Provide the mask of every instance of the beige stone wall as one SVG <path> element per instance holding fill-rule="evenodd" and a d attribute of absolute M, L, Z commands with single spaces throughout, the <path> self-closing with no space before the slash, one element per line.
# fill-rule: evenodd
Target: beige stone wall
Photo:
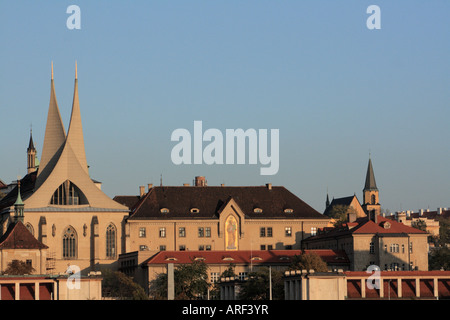
<path fill-rule="evenodd" d="M 48 252 L 48 257 L 55 260 L 49 260 L 47 267 L 53 263 L 54 269 L 47 270 L 41 273 L 57 274 L 66 271 L 69 264 L 79 266 L 84 275 L 90 270 L 91 263 L 97 266 L 97 270 L 106 267 L 110 267 L 117 268 L 117 263 L 118 255 L 124 252 L 125 242 L 123 234 L 123 221 L 126 213 L 122 212 L 25 212 L 24 224 L 30 223 L 34 230 L 34 236 L 49 247 Z M 63 238 L 64 230 L 70 226 L 75 230 L 77 243 L 77 255 L 76 259 L 63 259 Z M 106 229 L 111 222 L 116 227 L 116 254 L 114 259 L 107 259 L 106 254 Z M 97 231 L 94 233 L 92 222 L 94 216 L 97 216 L 98 222 Z M 41 217 L 45 217 L 46 225 L 39 225 Z"/>
<path fill-rule="evenodd" d="M 140 220 L 129 220 L 127 227 L 127 252 L 140 251 L 146 246 L 148 250 L 156 252 L 161 250 L 161 246 L 165 246 L 166 251 L 180 251 L 180 245 L 184 245 L 187 250 L 196 251 L 202 245 L 206 251 L 206 246 L 210 246 L 212 250 L 226 250 L 225 233 L 222 229 L 223 223 L 218 219 L 184 220 L 148 220 L 144 221 Z M 238 236 L 238 250 L 260 250 L 263 244 L 267 250 L 271 245 L 273 249 L 285 249 L 288 245 L 294 249 L 301 249 L 301 240 L 311 235 L 312 228 L 318 229 L 324 227 L 329 222 L 326 220 L 318 220 L 256 219 L 250 220 L 241 221 Z M 160 228 L 165 228 L 165 237 L 160 237 Z M 266 237 L 260 237 L 261 228 L 265 228 Z M 180 237 L 180 228 L 184 228 L 185 232 L 185 237 Z M 203 228 L 204 233 L 203 237 L 199 237 L 199 228 Z M 210 228 L 210 236 L 206 237 L 206 228 Z M 290 228 L 290 236 L 286 234 L 286 228 Z M 145 232 L 145 238 L 142 235 L 141 227 Z M 269 236 L 269 227 L 273 233 Z"/>
<path fill-rule="evenodd" d="M 46 250 L 42 250 L 36 249 L 32 250 L 12 249 L 5 249 L 0 251 L 0 273 L 3 273 L 8 266 L 13 260 L 17 260 L 27 262 L 27 260 L 31 260 L 32 267 L 36 270 L 32 274 L 45 274 L 46 268 L 45 270 L 46 256 Z"/>

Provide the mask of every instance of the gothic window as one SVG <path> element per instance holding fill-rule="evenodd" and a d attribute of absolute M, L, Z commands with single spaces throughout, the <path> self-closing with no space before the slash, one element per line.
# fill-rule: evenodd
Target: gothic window
<path fill-rule="evenodd" d="M 50 201 L 50 204 L 55 205 L 79 205 L 88 204 L 87 199 L 78 187 L 69 180 L 67 180 L 59 186 L 55 191 Z"/>
<path fill-rule="evenodd" d="M 63 258 L 66 259 L 75 259 L 77 256 L 77 236 L 75 230 L 70 226 L 66 228 L 65 229 L 63 236 Z"/>
<path fill-rule="evenodd" d="M 106 231 L 106 257 L 112 259 L 116 258 L 116 228 L 113 224 L 109 224 Z"/>
<path fill-rule="evenodd" d="M 376 204 L 376 197 L 373 193 L 371 196 L 371 204 L 374 205 Z"/>

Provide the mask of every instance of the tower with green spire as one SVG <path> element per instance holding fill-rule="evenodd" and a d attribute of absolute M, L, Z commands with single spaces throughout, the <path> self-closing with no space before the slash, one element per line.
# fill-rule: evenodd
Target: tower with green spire
<path fill-rule="evenodd" d="M 18 189 L 17 194 L 17 198 L 15 203 L 14 204 L 14 210 L 15 214 L 14 219 L 15 222 L 21 221 L 23 224 L 24 218 L 24 204 L 21 197 L 20 188 L 20 181 L 19 179 L 17 186 Z"/>

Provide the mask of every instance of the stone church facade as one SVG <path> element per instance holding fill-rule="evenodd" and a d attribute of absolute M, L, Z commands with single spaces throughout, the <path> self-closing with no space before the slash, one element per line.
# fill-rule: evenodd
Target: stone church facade
<path fill-rule="evenodd" d="M 124 220 L 129 212 L 128 208 L 110 199 L 101 189 L 100 184 L 90 178 L 86 158 L 78 92 L 78 80 L 76 67 L 72 110 L 69 127 L 66 134 L 60 114 L 55 91 L 52 65 L 50 100 L 41 160 L 36 162 L 36 152 L 31 136 L 27 153 L 28 173 L 20 182 L 21 186 L 20 191 L 24 204 L 23 223 L 34 237 L 47 247 L 46 273 L 58 273 L 66 271 L 69 265 L 77 265 L 83 273 L 105 267 L 116 268 L 118 255 L 125 251 Z M 14 222 L 14 202 L 17 198 L 18 190 L 17 185 L 9 194 L 0 201 L 0 236 L 6 233 L 10 224 Z"/>

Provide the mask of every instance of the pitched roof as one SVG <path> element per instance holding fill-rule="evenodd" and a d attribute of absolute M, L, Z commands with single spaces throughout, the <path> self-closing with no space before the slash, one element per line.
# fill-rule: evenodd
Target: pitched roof
<path fill-rule="evenodd" d="M 345 206 L 349 206 L 353 200 L 356 196 L 354 195 L 352 196 L 345 197 L 339 198 L 333 198 L 333 199 L 329 206 L 325 209 L 324 214 L 328 216 L 333 208 L 335 206 L 340 205 Z"/>
<path fill-rule="evenodd" d="M 373 221 L 366 217 L 357 219 L 354 223 L 347 223 L 335 228 L 326 228 L 320 229 L 317 235 L 302 240 L 306 242 L 329 238 L 330 237 L 337 237 L 355 234 L 376 234 L 380 236 L 392 236 L 400 234 L 427 234 L 426 232 L 412 227 L 407 226 L 402 223 L 378 215 L 376 223 Z"/>
<path fill-rule="evenodd" d="M 132 210 L 131 219 L 158 219 L 185 218 L 189 219 L 194 218 L 218 218 L 221 210 L 226 203 L 232 199 L 237 203 L 247 218 L 283 218 L 330 219 L 318 212 L 285 188 L 276 186 L 269 188 L 265 186 L 244 186 L 240 187 L 210 186 L 204 186 L 200 187 L 192 186 L 169 187 L 165 186 L 151 188 L 149 192 L 137 202 Z M 161 213 L 162 208 L 170 209 L 168 213 Z M 193 208 L 199 209 L 197 213 L 190 213 Z M 255 212 L 255 209 L 261 209 L 263 212 Z M 285 212 L 286 209 L 292 209 L 292 212 Z"/>
<path fill-rule="evenodd" d="M 36 171 L 28 174 L 20 180 L 20 191 L 22 199 L 28 198 L 33 192 L 36 180 Z M 0 210 L 4 209 L 4 208 L 12 206 L 17 199 L 18 189 L 18 185 L 16 185 L 5 197 L 0 200 Z"/>
<path fill-rule="evenodd" d="M 369 160 L 366 177 L 365 185 L 364 190 L 378 190 L 376 184 L 375 178 L 372 165 L 371 159 L 369 157 Z"/>
<path fill-rule="evenodd" d="M 0 239 L 0 249 L 47 249 L 48 247 L 34 237 L 21 221 L 19 221 L 10 224 L 6 232 Z"/>
<path fill-rule="evenodd" d="M 140 197 L 138 196 L 126 196 L 120 195 L 114 197 L 113 200 L 123 205 L 124 205 L 130 209 L 132 209 L 135 205 L 140 199 Z"/>
<path fill-rule="evenodd" d="M 326 263 L 331 264 L 335 263 L 340 264 L 350 262 L 344 250 L 330 250 L 326 249 L 324 250 L 256 250 L 252 251 L 248 250 L 236 251 L 161 251 L 143 263 L 143 265 L 168 264 L 168 263 L 181 264 L 191 263 L 194 261 L 202 261 L 208 264 L 225 264 L 227 265 L 231 263 L 236 264 L 277 264 L 288 265 L 292 262 L 292 258 L 303 253 L 314 253 L 320 256 Z"/>

